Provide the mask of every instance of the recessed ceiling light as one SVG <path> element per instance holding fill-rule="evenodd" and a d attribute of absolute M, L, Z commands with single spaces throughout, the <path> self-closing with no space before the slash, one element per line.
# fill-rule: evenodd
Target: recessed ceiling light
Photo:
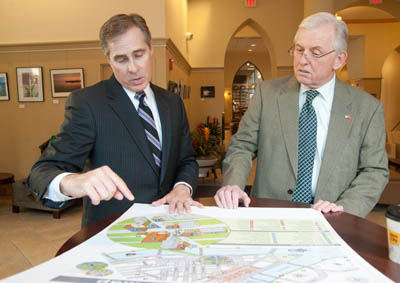
<path fill-rule="evenodd" d="M 252 46 L 250 47 L 255 47 L 257 45 L 254 43 L 250 45 Z"/>
<path fill-rule="evenodd" d="M 252 49 L 248 49 L 248 52 L 252 52 L 253 50 Z"/>

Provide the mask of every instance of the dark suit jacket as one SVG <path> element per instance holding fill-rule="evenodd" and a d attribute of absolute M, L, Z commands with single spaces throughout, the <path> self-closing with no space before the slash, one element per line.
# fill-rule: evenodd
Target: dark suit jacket
<path fill-rule="evenodd" d="M 29 177 L 29 186 L 41 200 L 48 185 L 58 174 L 65 172 L 82 172 L 86 161 L 89 160 L 89 170 L 107 165 L 122 178 L 135 196 L 134 202 L 149 203 L 162 197 L 171 191 L 174 184 L 180 181 L 187 182 L 195 190 L 198 174 L 198 167 L 192 147 L 188 124 L 185 109 L 181 99 L 176 95 L 151 84 L 156 100 L 162 127 L 162 161 L 160 177 L 157 171 L 139 116 L 128 96 L 113 75 L 109 80 L 103 81 L 93 86 L 76 91 L 70 94 L 66 103 L 65 112 L 65 119 L 55 141 L 50 142 L 47 155 L 35 163 Z M 89 198 L 85 197 L 82 221 L 82 227 L 111 215 L 126 210 L 134 203 L 125 199 L 121 201 L 114 199 L 103 201 L 97 206 L 92 205 Z"/>
<path fill-rule="evenodd" d="M 378 200 L 388 181 L 388 162 L 385 149 L 385 126 L 383 106 L 381 102 L 362 90 L 349 86 L 336 78 L 333 103 L 324 153 L 314 198 L 314 202 L 325 200 L 344 206 L 344 211 L 363 217 L 369 213 Z M 251 168 L 251 159 L 257 154 L 257 165 L 255 181 L 252 192 L 254 196 L 290 200 L 296 185 L 298 156 L 299 82 L 293 76 L 271 81 L 266 81 L 258 85 L 255 94 L 235 136 L 232 137 L 223 166 L 223 185 L 237 185 L 244 189 Z"/>

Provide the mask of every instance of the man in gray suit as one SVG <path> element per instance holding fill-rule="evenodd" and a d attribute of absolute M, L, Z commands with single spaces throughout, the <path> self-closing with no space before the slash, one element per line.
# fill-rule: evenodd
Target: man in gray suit
<path fill-rule="evenodd" d="M 215 199 L 219 207 L 236 208 L 240 199 L 247 207 L 251 201 L 243 190 L 250 172 L 253 158 L 257 157 L 256 175 L 252 193 L 254 197 L 262 197 L 311 203 L 315 209 L 325 213 L 343 211 L 364 217 L 371 211 L 388 181 L 388 164 L 385 148 L 385 130 L 384 113 L 382 103 L 367 93 L 343 83 L 336 78 L 335 73 L 344 63 L 347 57 L 347 42 L 348 32 L 346 24 L 329 13 L 317 13 L 303 20 L 294 38 L 294 45 L 290 52 L 294 59 L 294 76 L 264 82 L 258 85 L 247 112 L 240 123 L 239 130 L 232 138 L 223 166 L 223 187 L 216 192 Z"/>
<path fill-rule="evenodd" d="M 182 101 L 178 96 L 150 83 L 152 71 L 152 57 L 153 51 L 150 32 L 144 19 L 136 14 L 125 15 L 121 14 L 112 17 L 102 27 L 100 33 L 100 42 L 103 50 L 113 71 L 112 77 L 93 86 L 70 93 L 66 104 L 65 119 L 60 131 L 55 140 L 50 142 L 46 155 L 33 166 L 29 179 L 29 185 L 38 199 L 60 202 L 73 198 L 83 197 L 84 209 L 82 220 L 82 227 L 113 214 L 125 211 L 135 202 L 152 203 L 156 206 L 169 203 L 169 211 L 173 212 L 177 209 L 179 213 L 190 212 L 190 205 L 203 206 L 190 197 L 197 184 L 198 167 L 192 147 L 185 109 Z M 87 159 L 90 170 L 82 174 Z"/>

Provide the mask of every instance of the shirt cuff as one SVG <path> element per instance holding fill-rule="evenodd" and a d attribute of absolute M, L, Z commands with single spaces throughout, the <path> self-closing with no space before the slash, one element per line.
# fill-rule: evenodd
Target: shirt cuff
<path fill-rule="evenodd" d="M 62 173 L 56 176 L 50 183 L 47 187 L 47 189 L 43 197 L 47 199 L 49 199 L 55 202 L 60 202 L 70 200 L 75 198 L 65 195 L 60 192 L 60 183 L 62 178 L 73 173 L 65 172 L 67 173 Z"/>
<path fill-rule="evenodd" d="M 187 184 L 189 183 L 183 182 L 178 182 L 174 185 L 173 189 L 178 185 L 182 184 L 188 187 L 190 192 L 190 196 L 192 196 L 193 192 L 193 190 L 191 186 L 192 185 Z"/>

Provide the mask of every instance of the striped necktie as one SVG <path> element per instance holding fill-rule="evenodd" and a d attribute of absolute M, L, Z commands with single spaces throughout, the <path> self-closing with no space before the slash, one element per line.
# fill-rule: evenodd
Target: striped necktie
<path fill-rule="evenodd" d="M 135 98 L 139 100 L 139 106 L 137 110 L 142 122 L 143 127 L 148 141 L 149 146 L 151 151 L 156 165 L 160 170 L 161 164 L 161 145 L 152 112 L 145 101 L 144 102 L 145 95 L 144 91 L 140 91 L 135 94 Z"/>
<path fill-rule="evenodd" d="M 299 119 L 299 133 L 298 156 L 298 170 L 296 188 L 292 196 L 292 201 L 311 203 L 313 198 L 312 195 L 312 180 L 314 160 L 317 146 L 317 118 L 312 102 L 315 97 L 320 93 L 316 90 L 309 90 L 305 92 L 307 97 L 300 114 Z"/>

